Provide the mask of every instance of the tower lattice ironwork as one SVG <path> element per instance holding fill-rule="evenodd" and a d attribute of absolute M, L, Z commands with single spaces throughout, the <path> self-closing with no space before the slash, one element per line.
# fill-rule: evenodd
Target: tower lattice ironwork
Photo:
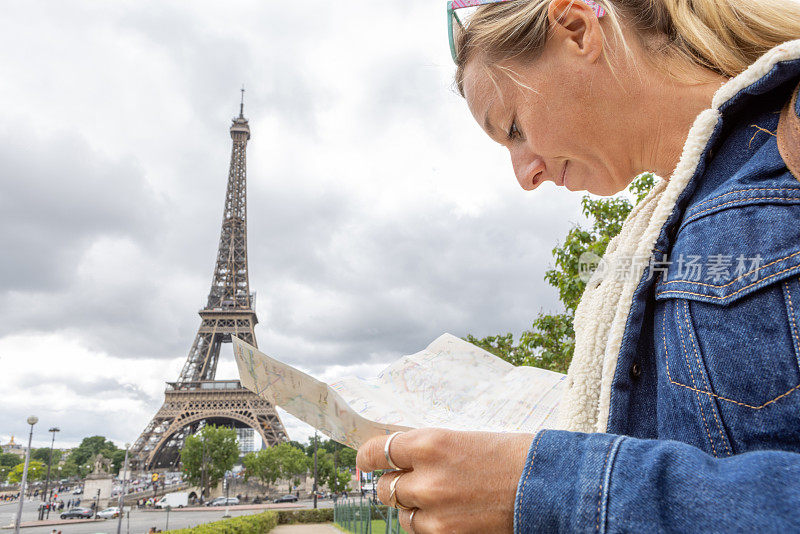
<path fill-rule="evenodd" d="M 268 401 L 243 388 L 238 380 L 214 380 L 222 344 L 231 341 L 232 334 L 256 346 L 254 328 L 258 321 L 254 307 L 254 295 L 250 293 L 247 248 L 246 157 L 246 148 L 250 135 L 249 123 L 243 114 L 243 88 L 239 116 L 234 118 L 230 133 L 233 141 L 221 233 L 213 278 L 206 306 L 199 312 L 201 323 L 178 380 L 166 383 L 165 402 L 134 444 L 131 450 L 137 468 L 146 470 L 175 467 L 180 459 L 180 451 L 186 438 L 198 430 L 202 424 L 219 424 L 241 428 L 250 426 L 269 446 L 288 440 L 284 427 L 273 405 Z"/>

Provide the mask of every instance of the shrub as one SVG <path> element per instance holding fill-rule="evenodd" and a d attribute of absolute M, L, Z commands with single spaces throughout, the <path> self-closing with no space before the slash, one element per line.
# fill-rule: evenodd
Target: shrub
<path fill-rule="evenodd" d="M 278 514 L 274 511 L 268 511 L 263 513 L 236 517 L 196 526 L 192 528 L 172 530 L 168 531 L 168 534 L 265 534 L 272 530 L 278 523 Z"/>
<path fill-rule="evenodd" d="M 334 518 L 334 512 L 333 508 L 327 508 L 323 509 L 284 510 L 278 511 L 278 524 L 309 523 L 317 523 L 332 522 Z"/>

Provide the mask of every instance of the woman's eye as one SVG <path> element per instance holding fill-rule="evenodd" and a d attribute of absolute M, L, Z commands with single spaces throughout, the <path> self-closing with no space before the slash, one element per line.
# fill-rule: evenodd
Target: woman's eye
<path fill-rule="evenodd" d="M 514 140 L 522 137 L 521 133 L 517 127 L 516 122 L 517 121 L 512 121 L 512 123 L 510 127 L 507 135 L 509 140 Z"/>

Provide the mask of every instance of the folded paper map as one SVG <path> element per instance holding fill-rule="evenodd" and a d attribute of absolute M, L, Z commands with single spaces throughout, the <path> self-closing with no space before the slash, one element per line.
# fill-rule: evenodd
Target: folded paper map
<path fill-rule="evenodd" d="M 565 375 L 539 368 L 514 366 L 496 356 L 450 334 L 443 334 L 421 352 L 402 357 L 372 379 L 348 378 L 329 385 L 267 355 L 234 336 L 234 352 L 242 385 L 335 440 L 355 449 L 372 437 L 400 430 L 428 427 L 478 431 L 536 433 L 540 428 L 554 428 L 557 408 L 566 384 Z"/>

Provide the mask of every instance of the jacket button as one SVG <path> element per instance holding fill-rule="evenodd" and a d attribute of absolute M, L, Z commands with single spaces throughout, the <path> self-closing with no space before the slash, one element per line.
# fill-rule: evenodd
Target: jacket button
<path fill-rule="evenodd" d="M 634 363 L 631 368 L 630 372 L 632 377 L 635 378 L 639 378 L 641 375 L 641 368 L 639 364 L 638 363 Z"/>

